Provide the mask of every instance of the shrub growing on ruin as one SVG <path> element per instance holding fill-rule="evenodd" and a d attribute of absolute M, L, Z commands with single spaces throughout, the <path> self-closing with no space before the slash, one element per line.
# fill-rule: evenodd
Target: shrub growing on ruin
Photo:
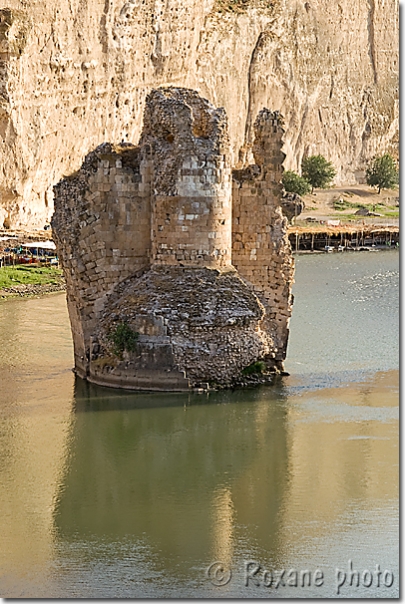
<path fill-rule="evenodd" d="M 139 334 L 133 330 L 127 323 L 120 323 L 110 332 L 108 336 L 108 340 L 113 344 L 113 353 L 122 358 L 124 350 L 131 352 L 135 350 L 137 339 L 138 341 Z"/>
<path fill-rule="evenodd" d="M 303 195 L 308 194 L 311 190 L 311 186 L 307 180 L 299 175 L 293 171 L 284 171 L 282 178 L 282 183 L 286 192 L 295 193 L 299 195 Z"/>
<path fill-rule="evenodd" d="M 395 160 L 390 154 L 387 153 L 382 156 L 376 157 L 371 165 L 366 170 L 366 181 L 369 186 L 378 187 L 378 193 L 379 195 L 382 189 L 388 189 L 396 187 L 399 181 L 399 174 Z"/>
<path fill-rule="evenodd" d="M 266 364 L 262 361 L 256 361 L 243 369 L 242 371 L 242 375 L 246 376 L 255 375 L 260 375 L 264 373 L 266 369 Z"/>
<path fill-rule="evenodd" d="M 332 163 L 327 161 L 324 156 L 320 155 L 304 157 L 301 164 L 302 177 L 308 181 L 312 187 L 312 191 L 316 188 L 326 188 L 329 186 L 336 174 L 336 171 Z"/>

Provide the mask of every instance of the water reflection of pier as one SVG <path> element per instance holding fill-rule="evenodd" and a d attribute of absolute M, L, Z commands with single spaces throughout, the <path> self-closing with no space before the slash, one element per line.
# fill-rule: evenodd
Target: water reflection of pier
<path fill-rule="evenodd" d="M 339 531 L 340 522 L 354 501 L 366 502 L 383 498 L 391 505 L 396 495 L 395 447 L 391 444 L 397 426 L 369 421 L 366 411 L 362 422 L 345 421 L 346 417 L 336 417 L 333 423 L 314 418 L 324 407 L 323 391 L 319 393 L 320 408 L 316 403 L 317 396 L 310 393 L 308 399 L 314 407 L 308 416 L 304 397 L 290 398 L 283 387 L 209 395 L 135 395 L 105 389 L 77 380 L 75 392 L 75 418 L 69 444 L 73 451 L 55 499 L 54 525 L 58 548 L 68 567 L 81 550 L 83 565 L 94 579 L 91 568 L 112 559 L 115 565 L 131 563 L 131 573 L 138 578 L 130 591 L 132 597 L 188 586 L 192 591 L 193 577 L 204 577 L 203 571 L 213 560 L 234 567 L 241 553 L 270 567 L 284 567 L 291 563 L 291 556 L 311 540 L 335 539 L 334 523 Z M 381 393 L 366 385 L 355 385 L 349 398 L 355 402 L 356 417 L 366 408 L 380 405 Z M 343 413 L 346 409 L 347 389 L 328 392 Z M 378 466 L 378 459 L 389 460 L 389 479 L 386 464 Z"/>
<path fill-rule="evenodd" d="M 116 392 L 77 381 L 73 392 L 72 345 L 64 295 L 8 302 L 1 305 L 0 320 L 3 342 L 0 367 L 1 396 L 0 441 L 2 456 L 0 467 L 1 593 L 6 597 L 280 597 L 279 590 L 245 589 L 243 578 L 244 560 L 257 560 L 266 568 L 324 568 L 325 573 L 354 554 L 358 565 L 396 569 L 398 474 L 397 372 L 384 372 L 362 382 L 345 386 L 294 391 L 294 376 L 283 379 L 289 389 L 278 387 L 209 395 L 163 395 Z M 379 302 L 386 294 L 372 301 L 380 310 L 374 315 L 360 311 L 362 330 L 353 330 L 353 348 L 360 351 L 381 309 L 389 347 L 370 348 L 378 359 L 395 349 L 388 366 L 396 363 L 396 313 L 385 315 Z M 308 291 L 303 304 L 313 304 L 324 287 L 322 267 L 334 258 L 300 258 L 297 302 Z M 395 280 L 388 276 L 397 271 L 397 254 L 388 253 L 356 260 L 377 262 L 386 290 L 377 279 L 375 291 L 396 292 Z M 309 341 L 318 342 L 321 334 L 311 326 L 311 317 L 306 309 L 293 328 L 301 340 L 296 357 L 305 359 Z M 206 578 L 206 568 L 217 559 L 226 566 L 231 559 L 234 576 L 229 586 L 214 588 Z M 317 366 L 325 349 L 322 344 L 317 357 L 313 351 L 310 362 L 327 376 L 327 365 Z M 319 328 L 319 309 L 340 290 L 333 289 L 312 314 Z M 361 293 L 369 272 L 355 276 Z M 334 592 L 317 592 L 313 597 L 334 597 Z M 351 275 L 353 261 L 346 256 Z M 328 333 L 325 341 L 328 348 L 332 339 Z M 320 284 L 311 277 L 321 274 Z M 392 306 L 396 293 L 387 299 Z"/>
<path fill-rule="evenodd" d="M 281 517 L 289 474 L 287 445 L 285 397 L 281 388 L 267 390 L 265 395 L 258 390 L 213 394 L 207 399 L 205 395 L 134 395 L 94 386 L 77 379 L 75 394 L 75 419 L 71 442 L 75 452 L 67 469 L 54 514 L 55 527 L 60 540 L 65 543 L 74 543 L 78 536 L 104 542 L 119 543 L 126 539 L 140 546 L 146 540 L 152 572 L 169 574 L 181 581 L 189 581 L 196 559 L 208 564 L 213 561 L 231 562 L 235 553 L 234 549 L 241 540 L 253 543 L 271 559 L 278 559 L 281 551 L 282 527 Z"/>

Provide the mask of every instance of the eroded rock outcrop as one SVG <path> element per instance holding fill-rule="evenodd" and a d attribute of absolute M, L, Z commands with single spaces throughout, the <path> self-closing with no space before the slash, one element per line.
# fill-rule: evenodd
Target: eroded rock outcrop
<path fill-rule="evenodd" d="M 374 154 L 387 151 L 398 154 L 398 81 L 399 0 L 365 0 L 330 2 L 326 0 L 91 0 L 33 0 L 8 0 L 0 15 L 0 224 L 43 226 L 53 212 L 53 186 L 62 176 L 78 170 L 88 152 L 107 139 L 115 142 L 139 140 L 146 95 L 153 88 L 170 85 L 194 88 L 217 106 L 224 106 L 230 121 L 229 131 L 233 166 L 240 160 L 240 168 L 252 161 L 251 151 L 256 116 L 263 106 L 282 111 L 285 121 L 286 169 L 297 169 L 304 153 L 322 153 L 337 167 L 337 182 L 354 182 L 362 180 L 366 163 Z"/>
<path fill-rule="evenodd" d="M 67 285 L 67 296 L 74 343 L 75 368 L 78 375 L 97 384 L 136 389 L 180 390 L 212 384 L 230 386 L 239 383 L 244 369 L 259 361 L 268 373 L 282 371 L 285 358 L 292 299 L 293 262 L 286 232 L 287 222 L 280 208 L 283 132 L 281 116 L 264 108 L 256 119 L 254 148 L 256 163 L 249 168 L 232 172 L 226 114 L 190 89 L 163 88 L 151 91 L 146 102 L 144 129 L 138 146 L 103 144 L 88 156 L 80 170 L 55 186 L 55 210 L 52 226 Z M 126 333 L 130 340 L 116 341 Z"/>

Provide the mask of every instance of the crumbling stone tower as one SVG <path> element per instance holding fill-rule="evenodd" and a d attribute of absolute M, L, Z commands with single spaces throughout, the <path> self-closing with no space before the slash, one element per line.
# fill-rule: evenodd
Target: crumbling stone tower
<path fill-rule="evenodd" d="M 152 91 L 146 101 L 143 132 L 138 146 L 104 144 L 88 155 L 80 171 L 55 186 L 55 213 L 51 223 L 67 283 L 67 296 L 75 350 L 75 370 L 79 376 L 97 384 L 126 388 L 156 390 L 184 390 L 209 384 L 228 386 L 240 382 L 242 371 L 260 359 L 270 373 L 281 370 L 285 356 L 291 307 L 292 260 L 286 232 L 287 222 L 280 210 L 280 182 L 283 158 L 281 121 L 278 115 L 263 109 L 256 122 L 255 165 L 232 174 L 225 111 L 214 107 L 194 91 L 180 88 L 165 88 Z M 124 342 L 117 352 L 115 336 L 123 331 L 138 337 L 135 346 Z"/>
<path fill-rule="evenodd" d="M 181 89 L 162 89 L 151 92 L 145 110 L 143 133 L 140 145 L 149 147 L 153 158 L 152 181 L 153 200 L 152 205 L 151 244 L 151 260 L 153 265 L 161 265 L 223 268 L 231 264 L 232 244 L 231 217 L 231 167 L 229 163 L 229 145 L 225 113 L 223 109 L 214 109 L 206 100 L 202 99 L 193 91 Z"/>
<path fill-rule="evenodd" d="M 279 113 L 263 109 L 259 114 L 254 125 L 255 138 L 253 149 L 255 164 L 244 169 L 233 171 L 233 221 L 232 236 L 233 242 L 232 261 L 241 276 L 253 285 L 254 290 L 268 310 L 265 320 L 266 328 L 272 335 L 277 364 L 280 368 L 286 356 L 288 338 L 288 326 L 292 309 L 292 299 L 291 288 L 293 280 L 294 267 L 290 244 L 286 235 L 286 219 L 282 212 L 281 203 L 282 188 L 281 181 L 285 155 L 282 151 L 284 131 L 282 127 L 283 122 Z"/>

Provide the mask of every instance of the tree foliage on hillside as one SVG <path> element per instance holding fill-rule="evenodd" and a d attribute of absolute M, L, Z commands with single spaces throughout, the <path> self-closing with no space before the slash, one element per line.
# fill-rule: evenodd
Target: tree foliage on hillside
<path fill-rule="evenodd" d="M 284 171 L 282 178 L 282 183 L 286 192 L 295 193 L 299 195 L 305 195 L 311 191 L 311 186 L 307 180 L 299 175 L 293 171 Z"/>
<path fill-rule="evenodd" d="M 378 187 L 378 193 L 380 193 L 382 189 L 388 189 L 396 187 L 399 181 L 399 174 L 395 160 L 390 154 L 387 153 L 382 156 L 376 157 L 371 165 L 366 170 L 366 181 L 369 186 Z"/>
<path fill-rule="evenodd" d="M 316 155 L 314 156 L 304 157 L 301 164 L 302 177 L 310 183 L 312 190 L 315 188 L 327 188 L 332 181 L 336 174 L 336 170 L 332 164 L 326 160 L 324 156 L 320 155 Z"/>

